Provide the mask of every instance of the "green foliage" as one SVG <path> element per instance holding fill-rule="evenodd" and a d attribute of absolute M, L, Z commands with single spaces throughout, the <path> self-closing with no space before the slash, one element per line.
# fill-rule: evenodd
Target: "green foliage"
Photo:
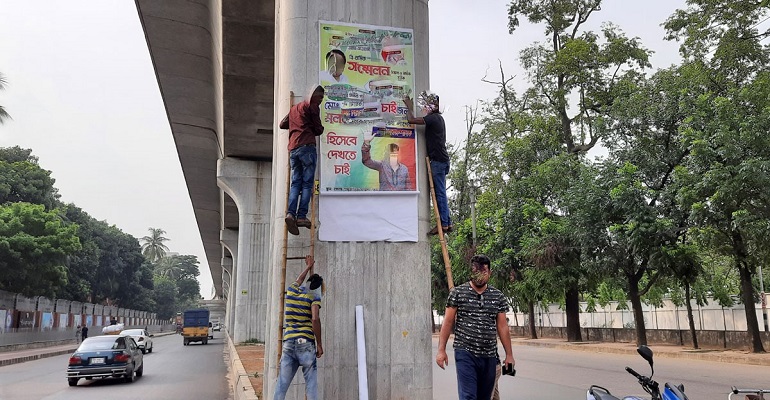
<path fill-rule="evenodd" d="M 200 285 L 197 279 L 199 272 L 199 261 L 195 255 L 173 255 L 161 258 L 152 268 L 155 285 L 155 310 L 158 315 L 172 315 L 176 312 L 191 308 L 196 308 L 200 297 Z"/>
<path fill-rule="evenodd" d="M 31 150 L 15 147 L 0 148 L 0 288 L 29 295 L 43 295 L 85 302 L 110 304 L 141 310 L 152 310 L 155 306 L 153 292 L 153 265 L 145 262 L 137 239 L 104 221 L 98 221 L 73 204 L 61 205 L 50 171 L 42 170 Z M 189 293 L 197 292 L 197 260 L 193 259 L 182 263 L 183 274 L 175 277 L 195 281 L 185 283 Z M 166 239 L 160 236 L 155 239 L 161 244 Z"/>
<path fill-rule="evenodd" d="M 154 282 L 153 299 L 156 306 L 154 310 L 156 312 L 158 319 L 168 319 L 175 315 L 178 309 L 177 306 L 177 291 L 176 284 L 171 279 L 156 275 L 154 278 Z"/>
<path fill-rule="evenodd" d="M 0 106 L 0 124 L 3 124 L 6 120 L 11 119 L 10 115 L 9 114 L 1 104 Z M 4 90 L 7 84 L 7 81 L 5 77 L 1 72 L 0 75 L 0 91 Z"/>
<path fill-rule="evenodd" d="M 59 197 L 58 192 L 53 186 L 55 180 L 50 176 L 51 172 L 43 169 L 39 166 L 37 158 L 31 155 L 31 150 L 25 149 L 16 146 L 8 148 L 0 148 L 0 205 L 17 202 L 24 202 L 43 205 L 49 210 L 54 208 Z"/>
<path fill-rule="evenodd" d="M 636 320 L 628 323 L 645 342 L 642 302 L 659 307 L 667 296 L 679 306 L 691 301 L 703 305 L 710 296 L 722 305 L 730 305 L 736 292 L 745 292 L 758 284 L 755 266 L 770 260 L 770 249 L 763 240 L 770 232 L 770 135 L 770 47 L 761 43 L 770 33 L 756 30 L 770 10 L 770 3 L 733 0 L 688 0 L 688 9 L 677 11 L 665 24 L 670 39 L 681 39 L 685 63 L 647 75 L 650 52 L 635 38 L 628 38 L 615 25 L 605 23 L 600 32 L 585 31 L 584 25 L 600 11 L 601 0 L 511 1 L 508 7 L 510 32 L 514 33 L 524 20 L 544 26 L 544 40 L 523 50 L 520 59 L 531 87 L 518 95 L 501 69 L 498 98 L 484 104 L 480 130 L 469 130 L 465 147 L 458 150 L 452 180 L 459 190 L 452 204 L 457 230 L 448 241 L 456 283 L 467 279 L 467 260 L 472 253 L 485 253 L 493 260 L 492 284 L 504 291 L 512 306 L 546 302 L 563 304 L 570 313 L 570 299 L 564 295 L 581 290 L 590 310 L 617 300 L 620 308 L 634 307 Z M 443 303 L 443 266 L 438 245 L 434 244 L 434 304 Z M 481 186 L 476 198 L 477 243 L 472 242 L 473 221 L 468 220 L 467 205 L 471 200 L 466 188 L 473 180 Z M 585 153 L 601 142 L 609 155 L 592 163 L 585 158 Z M 750 294 L 741 296 L 744 303 L 752 302 Z"/>
<path fill-rule="evenodd" d="M 143 255 L 151 262 L 157 262 L 163 258 L 169 249 L 164 243 L 169 240 L 163 236 L 166 232 L 162 229 L 149 227 L 148 230 L 150 231 L 150 235 L 142 237 L 140 240 L 143 242 L 141 247 Z"/>
<path fill-rule="evenodd" d="M 77 235 L 77 226 L 65 225 L 56 211 L 46 211 L 43 206 L 26 203 L 12 203 L 0 206 L 0 289 L 19 292 L 28 296 L 41 295 L 55 297 L 67 283 L 67 271 L 64 265 L 68 256 L 81 248 Z"/>

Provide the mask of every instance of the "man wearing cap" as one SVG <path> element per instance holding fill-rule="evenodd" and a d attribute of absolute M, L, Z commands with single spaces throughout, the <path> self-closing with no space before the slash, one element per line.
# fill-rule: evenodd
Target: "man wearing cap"
<path fill-rule="evenodd" d="M 495 384 L 496 367 L 499 363 L 497 349 L 497 336 L 499 336 L 506 354 L 504 364 L 513 366 L 515 362 L 512 354 L 510 333 L 506 318 L 508 306 L 503 294 L 497 289 L 488 284 L 490 273 L 490 259 L 483 255 L 475 255 L 471 260 L 472 273 L 470 281 L 451 290 L 448 298 L 444 321 L 440 333 L 438 351 L 436 362 L 443 370 L 448 363 L 446 345 L 451 332 L 454 327 L 455 338 L 453 343 L 460 400 L 487 400 L 491 398 Z"/>
<path fill-rule="evenodd" d="M 424 117 L 414 117 L 414 105 L 412 99 L 407 96 L 404 100 L 407 110 L 407 120 L 410 124 L 425 125 L 425 140 L 431 171 L 438 209 L 440 217 L 440 223 L 430 231 L 428 235 L 437 235 L 439 227 L 445 232 L 451 232 L 453 228 L 449 214 L 448 202 L 446 194 L 446 177 L 449 173 L 450 159 L 446 147 L 446 132 L 445 123 L 439 108 L 439 95 L 422 92 L 418 100 L 426 114 Z"/>
<path fill-rule="evenodd" d="M 309 255 L 305 257 L 306 267 L 296 280 L 286 290 L 285 301 L 283 343 L 278 380 L 274 396 L 274 400 L 283 400 L 297 370 L 301 365 L 306 385 L 306 399 L 311 400 L 317 400 L 317 376 L 316 359 L 323 355 L 323 349 L 321 337 L 321 325 L 319 317 L 320 304 L 322 295 L 323 279 L 319 274 L 313 274 L 308 280 L 308 287 L 300 286 L 314 264 L 313 256 Z"/>

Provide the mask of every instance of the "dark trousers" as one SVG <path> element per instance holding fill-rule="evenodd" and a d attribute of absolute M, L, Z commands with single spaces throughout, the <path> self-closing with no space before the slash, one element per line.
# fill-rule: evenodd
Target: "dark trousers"
<path fill-rule="evenodd" d="M 499 360 L 495 357 L 479 357 L 463 349 L 455 349 L 455 359 L 457 375 L 459 400 L 487 400 L 491 398 L 495 383 L 496 366 Z"/>

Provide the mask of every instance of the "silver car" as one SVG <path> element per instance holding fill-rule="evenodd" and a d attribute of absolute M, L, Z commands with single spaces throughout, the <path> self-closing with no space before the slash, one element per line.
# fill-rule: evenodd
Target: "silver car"
<path fill-rule="evenodd" d="M 153 349 L 153 342 L 151 338 L 155 336 L 143 329 L 128 329 L 120 332 L 120 336 L 129 336 L 134 339 L 134 340 L 143 354 L 147 353 L 151 353 Z"/>

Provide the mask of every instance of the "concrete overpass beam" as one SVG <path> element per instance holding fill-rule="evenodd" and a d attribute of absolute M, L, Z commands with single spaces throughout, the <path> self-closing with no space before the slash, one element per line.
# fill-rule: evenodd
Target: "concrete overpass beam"
<path fill-rule="evenodd" d="M 269 229 L 271 193 L 271 177 L 272 167 L 271 162 L 253 161 L 231 158 L 218 160 L 217 171 L 217 185 L 234 200 L 238 208 L 239 224 L 237 246 L 237 255 L 235 259 L 235 276 L 234 289 L 230 296 L 234 299 L 232 337 L 235 342 L 241 342 L 251 339 L 265 341 L 265 334 L 267 310 L 267 269 L 270 246 L 270 233 Z"/>

